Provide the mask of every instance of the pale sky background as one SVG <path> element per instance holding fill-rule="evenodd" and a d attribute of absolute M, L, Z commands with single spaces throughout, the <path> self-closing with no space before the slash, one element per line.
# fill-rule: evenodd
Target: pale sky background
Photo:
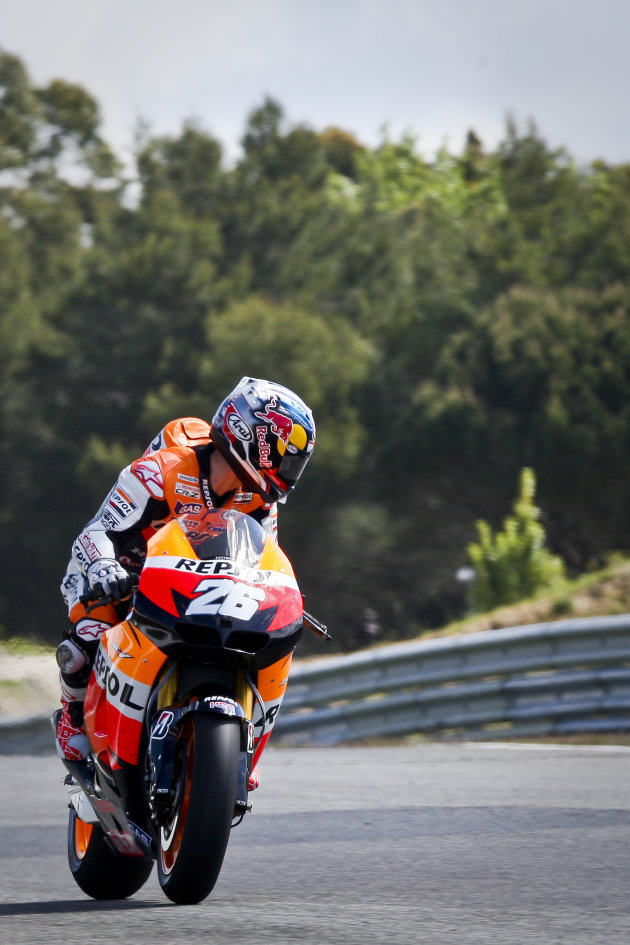
<path fill-rule="evenodd" d="M 409 131 L 418 139 L 418 150 L 429 157 L 442 144 L 460 154 L 468 128 L 473 128 L 490 150 L 504 137 L 506 116 L 511 113 L 523 132 L 531 118 L 550 147 L 564 147 L 581 163 L 601 157 L 612 163 L 630 163 L 630 0 L 293 0 L 0 0 L 0 48 L 22 58 L 36 86 L 58 77 L 84 86 L 101 105 L 103 135 L 121 158 L 129 158 L 138 119 L 148 122 L 153 135 L 178 134 L 185 119 L 193 119 L 223 144 L 228 157 L 236 157 L 248 114 L 269 94 L 281 103 L 290 124 L 304 123 L 318 132 L 332 124 L 354 133 L 365 145 L 376 146 L 385 124 L 394 140 Z"/>

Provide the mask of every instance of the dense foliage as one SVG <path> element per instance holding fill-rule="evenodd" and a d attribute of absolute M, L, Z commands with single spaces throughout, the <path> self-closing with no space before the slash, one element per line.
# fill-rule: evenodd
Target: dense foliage
<path fill-rule="evenodd" d="M 267 376 L 296 389 L 314 408 L 319 434 L 315 457 L 281 517 L 281 540 L 293 558 L 310 610 L 332 626 L 336 646 L 355 647 L 377 622 L 382 639 L 408 635 L 462 613 L 465 591 L 455 578 L 480 518 L 498 524 L 507 513 L 523 466 L 535 470 L 542 521 L 552 550 L 576 573 L 630 542 L 629 461 L 630 443 L 630 165 L 578 167 L 566 152 L 550 150 L 532 126 L 523 131 L 508 122 L 503 142 L 490 154 L 472 131 L 461 153 L 425 159 L 409 137 L 367 149 L 344 130 L 290 126 L 279 103 L 266 99 L 245 123 L 242 158 L 228 167 L 220 143 L 191 122 L 173 139 L 139 135 L 134 169 L 124 168 L 100 134 L 99 107 L 86 90 L 60 80 L 38 89 L 18 57 L 0 53 L 0 474 L 2 493 L 0 623 L 10 632 L 56 639 L 66 618 L 57 588 L 75 534 L 100 503 L 120 467 L 141 452 L 165 420 L 181 414 L 207 415 L 243 374 Z"/>

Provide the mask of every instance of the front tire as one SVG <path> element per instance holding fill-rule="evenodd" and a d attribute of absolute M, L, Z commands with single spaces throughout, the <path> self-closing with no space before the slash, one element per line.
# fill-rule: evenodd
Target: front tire
<path fill-rule="evenodd" d="M 227 847 L 235 807 L 240 747 L 240 725 L 233 720 L 217 715 L 193 714 L 183 723 L 177 738 L 172 789 L 173 799 L 167 823 L 160 828 L 158 847 L 158 874 L 161 887 L 168 898 L 177 904 L 196 904 L 207 897 L 218 879 Z"/>
<path fill-rule="evenodd" d="M 124 899 L 132 895 L 140 889 L 148 879 L 153 867 L 153 860 L 149 858 L 121 855 L 112 850 L 105 840 L 105 835 L 100 825 L 83 822 L 77 815 L 75 809 L 71 806 L 68 827 L 68 860 L 70 869 L 77 884 L 85 893 L 95 899 L 106 900 Z"/>

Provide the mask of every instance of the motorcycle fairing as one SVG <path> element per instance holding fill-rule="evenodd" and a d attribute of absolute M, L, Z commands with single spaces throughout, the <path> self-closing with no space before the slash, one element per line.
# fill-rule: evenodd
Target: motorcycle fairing
<path fill-rule="evenodd" d="M 197 562 L 204 565 L 217 565 L 216 572 L 187 570 L 187 565 L 196 563 L 188 558 L 148 559 L 142 574 L 136 601 L 136 612 L 172 628 L 176 621 L 184 620 L 191 623 L 218 626 L 242 627 L 252 631 L 281 632 L 302 616 L 302 598 L 296 584 L 271 580 L 260 572 L 255 581 L 252 575 L 237 571 L 217 570 L 227 562 L 215 561 Z"/>
<path fill-rule="evenodd" d="M 183 637 L 186 646 L 223 648 L 248 654 L 258 668 L 269 665 L 297 645 L 302 630 L 303 602 L 290 562 L 274 540 L 253 520 L 233 510 L 215 511 L 201 514 L 200 520 L 184 518 L 172 520 L 150 539 L 146 558 L 135 599 L 132 621 L 162 649 L 171 654 Z"/>
<path fill-rule="evenodd" d="M 88 822 L 100 822 L 112 846 L 122 855 L 140 857 L 155 856 L 155 848 L 151 836 L 130 818 L 119 795 L 106 780 L 100 786 L 100 791 L 95 789 L 93 769 L 84 762 L 74 762 L 63 759 L 64 764 L 72 776 L 71 802 L 81 819 Z"/>
<path fill-rule="evenodd" d="M 129 622 L 124 621 L 103 634 L 92 672 L 95 685 L 88 686 L 84 708 L 86 729 L 95 755 L 113 768 L 124 762 L 135 765 L 138 761 L 138 751 L 146 706 L 154 683 L 167 658 L 148 638 L 138 633 Z"/>
<path fill-rule="evenodd" d="M 203 512 L 200 521 L 183 518 L 173 520 L 150 539 L 135 601 L 135 612 L 170 629 L 180 620 L 213 627 L 247 628 L 249 632 L 262 631 L 284 633 L 294 630 L 303 613 L 303 601 L 290 562 L 273 538 L 267 535 L 254 520 L 233 510 Z"/>
<path fill-rule="evenodd" d="M 274 540 L 254 520 L 233 510 L 206 512 L 193 526 L 177 518 L 167 524 L 148 541 L 148 551 L 131 617 L 103 633 L 92 672 L 94 684 L 88 687 L 85 703 L 85 725 L 96 760 L 115 771 L 126 765 L 137 766 L 142 731 L 150 695 L 169 656 L 164 650 L 172 629 L 174 639 L 187 626 L 187 646 L 203 640 L 211 626 L 218 629 L 212 645 L 238 651 L 249 644 L 258 633 L 266 647 L 257 664 L 262 670 L 294 649 L 302 629 L 303 601 L 289 561 Z M 142 626 L 143 600 L 150 606 L 151 626 Z M 274 679 L 272 690 L 284 691 L 285 676 L 279 685 Z M 277 704 L 273 716 L 267 719 L 268 730 L 272 729 Z"/>

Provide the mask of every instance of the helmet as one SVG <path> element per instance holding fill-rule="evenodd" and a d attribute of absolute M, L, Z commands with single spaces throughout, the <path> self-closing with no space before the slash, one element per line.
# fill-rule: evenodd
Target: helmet
<path fill-rule="evenodd" d="M 268 502 L 282 501 L 295 486 L 313 450 L 315 439 L 315 423 L 310 409 L 294 392 L 278 384 L 264 380 L 244 377 L 218 408 L 212 422 L 211 439 L 245 487 L 260 495 Z"/>

